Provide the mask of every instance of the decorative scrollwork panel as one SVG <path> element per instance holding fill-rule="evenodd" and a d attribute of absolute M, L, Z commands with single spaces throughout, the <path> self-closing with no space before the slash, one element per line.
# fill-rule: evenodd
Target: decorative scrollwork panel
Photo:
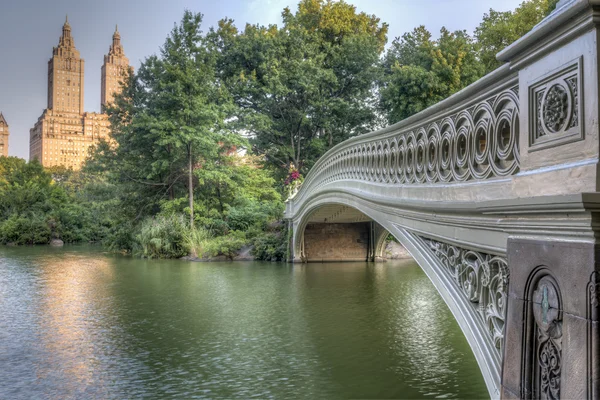
<path fill-rule="evenodd" d="M 491 338 L 500 357 L 503 353 L 504 333 L 504 326 L 506 311 L 509 275 L 506 257 L 491 255 L 428 239 L 422 238 L 441 263 L 445 272 L 456 284 L 466 298 L 473 304 L 486 327 Z"/>

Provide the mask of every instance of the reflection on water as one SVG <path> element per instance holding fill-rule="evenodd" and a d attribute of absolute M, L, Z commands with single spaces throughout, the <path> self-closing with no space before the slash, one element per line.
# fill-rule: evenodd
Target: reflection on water
<path fill-rule="evenodd" d="M 145 261 L 106 254 L 95 248 L 0 248 L 0 398 L 129 398 L 136 397 L 261 398 L 487 398 L 486 389 L 474 358 L 454 319 L 431 283 L 416 265 L 395 263 L 372 265 L 362 263 L 294 265 L 250 262 L 205 264 L 176 261 Z"/>

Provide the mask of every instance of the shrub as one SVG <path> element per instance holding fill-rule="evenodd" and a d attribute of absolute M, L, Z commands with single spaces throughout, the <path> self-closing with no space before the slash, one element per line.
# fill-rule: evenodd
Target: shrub
<path fill-rule="evenodd" d="M 50 242 L 51 236 L 51 230 L 43 214 L 30 213 L 26 215 L 13 214 L 6 220 L 0 224 L 0 241 L 3 243 L 12 243 L 20 245 L 29 244 L 46 244 Z"/>
<path fill-rule="evenodd" d="M 171 216 L 160 216 L 145 219 L 140 226 L 139 233 L 135 236 L 134 249 L 135 254 L 144 258 L 177 258 L 188 255 L 189 251 L 185 236 L 188 229 L 186 218 L 182 215 L 175 215 Z"/>
<path fill-rule="evenodd" d="M 134 235 L 135 230 L 130 222 L 125 222 L 121 224 L 116 224 L 108 230 L 108 233 L 102 242 L 109 250 L 124 253 L 131 253 L 135 245 L 135 241 L 136 239 Z"/>
<path fill-rule="evenodd" d="M 227 221 L 232 230 L 241 230 L 245 231 L 253 227 L 257 227 L 261 230 L 264 230 L 269 222 L 281 218 L 283 211 L 283 204 L 280 202 L 271 202 L 265 201 L 261 202 L 253 200 L 246 200 L 243 203 L 230 208 L 227 213 Z"/>
<path fill-rule="evenodd" d="M 184 234 L 184 244 L 189 250 L 190 255 L 195 257 L 200 256 L 204 253 L 207 246 L 208 242 L 210 236 L 209 231 L 203 228 L 195 228 L 191 229 L 187 229 Z"/>
<path fill-rule="evenodd" d="M 247 244 L 247 241 L 245 233 L 241 231 L 232 231 L 227 235 L 213 238 L 206 243 L 204 255 L 209 257 L 224 256 L 231 260 L 236 256 L 241 248 Z"/>
<path fill-rule="evenodd" d="M 277 230 L 270 232 L 263 232 L 256 235 L 252 242 L 253 245 L 252 254 L 257 260 L 272 261 L 285 261 L 287 257 L 288 245 L 288 236 L 287 228 L 284 226 L 279 226 Z"/>

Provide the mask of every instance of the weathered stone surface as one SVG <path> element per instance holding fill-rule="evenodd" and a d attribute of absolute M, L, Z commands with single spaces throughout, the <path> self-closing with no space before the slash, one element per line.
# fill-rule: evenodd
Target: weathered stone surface
<path fill-rule="evenodd" d="M 561 397 L 565 399 L 579 399 L 588 398 L 588 382 L 593 372 L 587 370 L 591 363 L 598 363 L 598 359 L 592 359 L 588 345 L 588 329 L 592 328 L 592 321 L 565 313 L 563 315 L 563 343 L 561 387 Z"/>
<path fill-rule="evenodd" d="M 308 262 L 335 261 L 367 261 L 369 241 L 369 223 L 346 223 L 336 224 L 316 223 L 307 225 L 304 234 L 304 254 Z"/>
<path fill-rule="evenodd" d="M 502 373 L 502 387 L 512 393 L 520 393 L 521 377 L 522 344 L 522 338 L 523 334 L 522 330 L 513 328 L 522 325 L 525 302 L 523 300 L 513 297 L 509 297 L 508 302 L 507 316 L 505 322 L 505 340 Z"/>
<path fill-rule="evenodd" d="M 563 294 L 563 311 L 587 319 L 587 287 L 592 273 L 597 267 L 595 262 L 596 248 L 593 243 L 522 240 L 509 239 L 508 246 L 508 252 L 511 277 L 511 283 L 509 289 L 511 296 L 524 299 L 527 280 L 534 269 L 539 268 L 545 268 L 554 276 Z"/>
<path fill-rule="evenodd" d="M 597 397 L 598 365 L 598 301 L 593 299 L 598 282 L 590 277 L 597 268 L 597 246 L 593 243 L 561 242 L 521 239 L 510 239 L 508 245 L 508 257 L 511 280 L 509 291 L 502 384 L 508 391 L 521 393 L 525 399 L 541 395 L 540 380 L 534 376 L 544 355 L 538 352 L 544 347 L 539 344 L 552 339 L 558 348 L 556 366 L 560 383 L 560 398 L 572 399 Z M 542 297 L 539 286 L 545 279 L 555 283 L 557 293 L 545 289 Z M 556 303 L 559 309 L 554 309 Z"/>
<path fill-rule="evenodd" d="M 50 245 L 54 247 L 61 247 L 65 244 L 64 243 L 61 239 L 53 239 L 50 241 Z"/>
<path fill-rule="evenodd" d="M 397 242 L 393 241 L 389 241 L 386 245 L 385 252 L 384 250 L 384 255 L 386 259 L 411 259 L 412 257 L 408 251 L 402 245 Z"/>

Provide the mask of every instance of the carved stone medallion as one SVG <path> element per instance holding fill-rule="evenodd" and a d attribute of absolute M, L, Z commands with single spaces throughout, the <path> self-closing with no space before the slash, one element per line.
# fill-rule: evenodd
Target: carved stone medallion
<path fill-rule="evenodd" d="M 559 84 L 554 84 L 548 91 L 543 102 L 542 111 L 543 116 L 542 120 L 545 126 L 550 132 L 555 133 L 563 129 L 566 123 L 567 123 L 569 107 L 569 98 L 566 88 Z"/>
<path fill-rule="evenodd" d="M 582 59 L 579 58 L 543 77 L 529 87 L 530 117 L 529 152 L 583 139 L 582 112 L 582 76 L 581 71 Z"/>

